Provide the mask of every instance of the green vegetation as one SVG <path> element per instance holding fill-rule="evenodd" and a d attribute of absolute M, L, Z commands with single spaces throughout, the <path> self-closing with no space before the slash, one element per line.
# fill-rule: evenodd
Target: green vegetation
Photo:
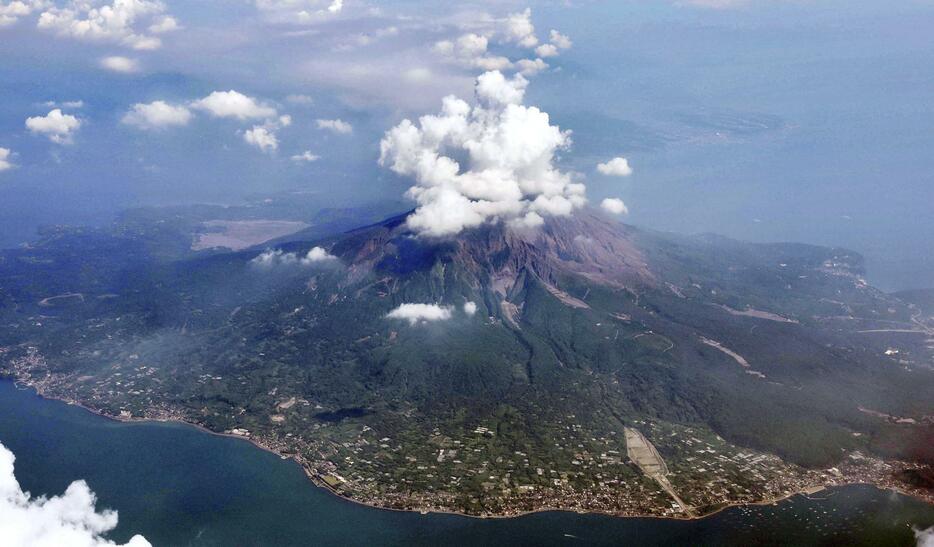
<path fill-rule="evenodd" d="M 588 217 L 565 236 L 546 231 L 545 241 L 521 242 L 497 227 L 481 228 L 455 242 L 434 242 L 411 239 L 395 219 L 351 233 L 280 242 L 281 250 L 301 254 L 320 244 L 339 257 L 341 265 L 258 267 L 250 262 L 260 250 L 191 252 L 191 234 L 203 214 L 173 212 L 174 223 L 150 211 L 129 216 L 110 229 L 50 229 L 38 245 L 0 253 L 0 364 L 5 372 L 56 396 L 79 401 L 112 416 L 184 419 L 216 430 L 246 435 L 282 453 L 294 455 L 331 487 L 353 497 L 399 507 L 444 507 L 484 514 L 560 503 L 585 509 L 646 511 L 668 506 L 666 495 L 625 460 L 624 426 L 639 424 L 676 473 L 670 480 L 694 506 L 711 508 L 728 501 L 773 495 L 812 468 L 833 466 L 854 451 L 934 464 L 933 354 L 914 333 L 893 355 L 889 334 L 860 332 L 895 328 L 923 333 L 931 319 L 906 302 L 870 288 L 860 278 L 860 258 L 849 251 L 800 245 L 751 245 L 714 237 L 677 237 L 608 226 Z M 414 326 L 385 318 L 387 312 L 405 301 L 457 306 L 451 320 Z M 597 235 L 645 260 L 645 268 L 614 272 L 576 236 Z M 729 456 L 700 465 L 695 444 Z M 467 300 L 479 305 L 474 317 L 459 311 Z M 701 341 L 713 340 L 749 364 Z"/>

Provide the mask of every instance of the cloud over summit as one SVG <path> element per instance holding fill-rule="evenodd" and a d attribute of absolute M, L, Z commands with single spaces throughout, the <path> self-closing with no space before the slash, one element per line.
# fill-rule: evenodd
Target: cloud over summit
<path fill-rule="evenodd" d="M 528 81 L 519 74 L 509 79 L 496 70 L 479 76 L 475 88 L 477 103 L 473 106 L 454 96 L 445 97 L 440 114 L 423 116 L 415 123 L 406 119 L 386 133 L 381 142 L 380 164 L 400 175 L 412 177 L 416 183 L 406 194 L 419 204 L 407 221 L 410 228 L 424 235 L 435 236 L 453 235 L 465 229 L 500 220 L 521 226 L 534 226 L 542 223 L 545 215 L 567 215 L 585 203 L 585 187 L 554 166 L 555 153 L 571 145 L 570 134 L 551 124 L 548 113 L 522 104 Z"/>

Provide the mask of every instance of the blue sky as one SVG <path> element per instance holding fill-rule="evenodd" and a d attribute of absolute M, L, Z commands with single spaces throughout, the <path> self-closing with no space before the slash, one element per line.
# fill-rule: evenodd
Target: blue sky
<path fill-rule="evenodd" d="M 164 203 L 235 203 L 248 194 L 296 189 L 317 192 L 325 205 L 400 198 L 408 188 L 425 186 L 424 174 L 379 164 L 381 139 L 403 119 L 439 113 L 442 97 L 452 94 L 475 104 L 474 79 L 494 67 L 510 78 L 523 71 L 523 108 L 537 106 L 569 139 L 544 145 L 543 165 L 507 164 L 520 187 L 541 176 L 564 177 L 559 195 L 573 199 L 571 184 L 584 184 L 591 205 L 613 197 L 626 202 L 625 221 L 662 230 L 714 232 L 757 241 L 792 240 L 851 247 L 867 255 L 871 279 L 887 289 L 934 285 L 934 105 L 934 6 L 928 2 L 705 1 L 381 2 L 313 0 L 99 1 L 87 3 L 53 0 L 15 4 L 0 0 L 0 150 L 0 214 L 1 244 L 12 245 L 29 238 L 41 223 L 107 221 L 120 207 Z M 596 166 L 615 157 L 626 157 L 633 173 L 627 177 L 602 174 Z M 523 203 L 521 217 L 561 209 L 533 204 Z M 58 109 L 62 118 L 26 123 Z M 158 103 L 163 107 L 144 109 L 133 118 L 134 106 Z M 61 133 L 69 115 L 78 127 Z"/>

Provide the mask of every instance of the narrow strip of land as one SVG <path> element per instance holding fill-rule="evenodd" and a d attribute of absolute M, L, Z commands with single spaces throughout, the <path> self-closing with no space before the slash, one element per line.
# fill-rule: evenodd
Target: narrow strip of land
<path fill-rule="evenodd" d="M 667 465 L 654 446 L 641 432 L 633 428 L 626 427 L 624 431 L 628 457 L 640 468 L 645 475 L 654 480 L 670 495 L 685 514 L 690 517 L 695 516 L 692 508 L 680 498 L 666 477 L 668 473 Z"/>

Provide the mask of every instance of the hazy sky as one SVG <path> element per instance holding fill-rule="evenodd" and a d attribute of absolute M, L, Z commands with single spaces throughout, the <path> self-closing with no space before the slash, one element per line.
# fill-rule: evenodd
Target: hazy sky
<path fill-rule="evenodd" d="M 427 155 L 470 163 L 471 169 L 442 180 L 454 194 L 409 193 L 424 205 L 481 194 L 522 222 L 575 206 L 581 183 L 591 204 L 613 197 L 625 203 L 627 223 L 680 232 L 714 232 L 757 241 L 791 240 L 848 246 L 867 255 L 871 279 L 885 288 L 934 286 L 934 15 L 931 2 L 729 1 L 380 2 L 316 0 L 97 0 L 0 0 L 0 244 L 11 245 L 29 238 L 39 223 L 106 221 L 120 207 L 143 204 L 205 202 L 234 203 L 247 194 L 296 189 L 318 192 L 324 204 L 400 197 L 409 187 L 428 188 L 443 165 L 421 170 L 404 162 Z M 451 151 L 429 144 L 433 129 L 416 120 L 426 114 L 450 121 L 461 115 L 442 109 L 441 99 L 452 93 L 467 102 L 467 126 L 445 132 Z M 408 117 L 420 144 L 413 149 L 399 132 L 380 166 L 380 140 Z M 505 83 L 474 94 L 474 79 L 491 69 L 501 69 Z M 493 167 L 509 185 L 476 190 Z M 490 213 L 472 208 L 460 217 L 465 226 Z M 626 158 L 632 174 L 609 162 L 616 157 Z M 528 199 L 515 201 L 505 189 L 520 188 Z M 528 189 L 546 178 L 553 187 Z M 506 144 L 494 136 L 517 135 Z"/>

